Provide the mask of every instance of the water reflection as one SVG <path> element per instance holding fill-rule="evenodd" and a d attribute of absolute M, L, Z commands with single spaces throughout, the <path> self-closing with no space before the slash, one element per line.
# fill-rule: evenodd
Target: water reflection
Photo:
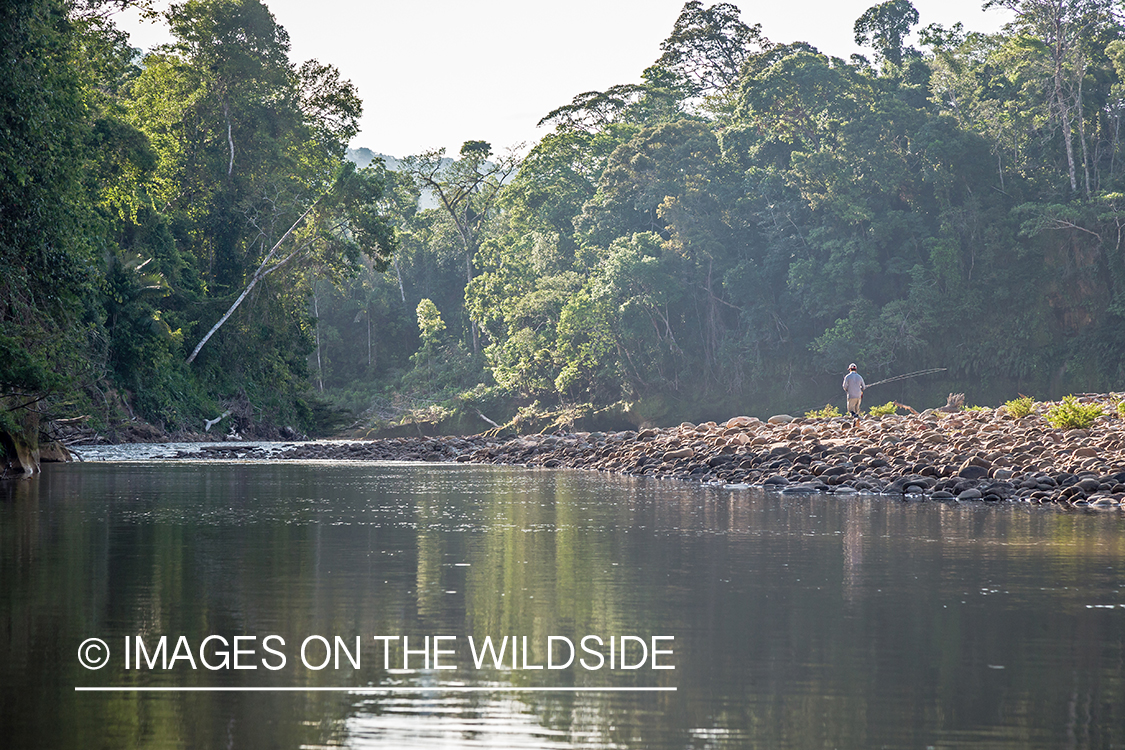
<path fill-rule="evenodd" d="M 0 666 L 0 734 L 21 747 L 724 747 L 1061 747 L 1103 747 L 1125 742 L 1125 526 L 1119 513 L 1072 513 L 1019 506 L 906 505 L 883 499 L 764 495 L 578 472 L 533 472 L 490 467 L 347 464 L 162 464 L 52 466 L 41 478 L 5 487 L 0 512 L 0 600 L 5 650 Z M 523 669 L 524 661 L 475 664 L 466 639 L 527 638 L 526 665 L 544 665 L 550 636 L 579 641 L 586 635 L 674 636 L 674 670 Z M 166 634 L 170 653 L 181 634 L 193 649 L 210 634 L 256 637 L 253 670 L 125 669 L 121 643 L 139 634 L 149 650 Z M 431 686 L 422 693 L 79 693 L 74 686 Z M 297 658 L 301 642 L 312 634 L 362 645 L 362 662 L 309 670 Z M 454 636 L 442 670 L 422 668 L 425 655 L 414 653 L 403 672 L 401 640 L 385 662 L 374 636 L 408 636 L 414 650 L 429 636 Z M 90 636 L 105 638 L 117 656 L 103 670 L 85 671 L 74 658 L 78 643 Z M 502 688 L 675 686 L 675 693 L 515 693 Z M 288 662 L 276 672 L 261 665 L 261 636 L 283 637 Z M 449 684 L 490 689 L 472 694 L 443 691 Z"/>

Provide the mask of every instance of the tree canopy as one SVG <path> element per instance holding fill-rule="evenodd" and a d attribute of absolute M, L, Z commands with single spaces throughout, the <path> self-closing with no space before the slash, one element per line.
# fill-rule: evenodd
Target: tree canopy
<path fill-rule="evenodd" d="M 602 414 L 639 424 L 819 405 L 836 393 L 841 367 L 854 360 L 873 376 L 944 366 L 944 379 L 902 386 L 921 400 L 975 388 L 980 399 L 1110 388 L 1125 374 L 1121 119 L 1125 106 L 1125 28 L 1116 5 L 1105 0 L 995 0 L 1014 20 L 991 35 L 928 23 L 910 45 L 921 17 L 908 0 L 877 3 L 855 20 L 855 41 L 872 49 L 875 60 L 830 58 L 804 41 L 777 43 L 730 4 L 686 3 L 654 61 L 635 80 L 576 95 L 543 117 L 544 135 L 521 155 L 469 139 L 454 156 L 439 149 L 357 167 L 342 162 L 363 109 L 355 88 L 328 62 L 291 60 L 288 36 L 259 0 L 187 0 L 166 10 L 173 42 L 140 58 L 98 3 L 21 0 L 4 5 L 0 36 L 5 50 L 0 239 L 0 378 L 8 421 L 25 400 L 73 413 L 96 398 L 173 428 L 235 412 L 239 426 L 328 424 L 326 401 L 369 416 L 417 413 L 456 429 L 481 429 L 486 412 L 499 420 Z"/>

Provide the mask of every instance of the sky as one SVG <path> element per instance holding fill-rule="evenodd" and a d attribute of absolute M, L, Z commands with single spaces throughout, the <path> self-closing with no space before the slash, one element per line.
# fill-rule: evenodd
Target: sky
<path fill-rule="evenodd" d="M 525 143 L 523 151 L 549 131 L 535 126 L 544 115 L 584 92 L 640 81 L 641 73 L 660 56 L 660 44 L 670 33 L 685 0 L 569 0 L 565 4 L 518 0 L 264 0 L 291 38 L 291 59 L 297 64 L 312 58 L 333 65 L 356 86 L 364 103 L 361 131 L 351 145 L 398 157 L 442 147 L 455 154 L 465 140 L 486 140 L 498 153 Z M 776 43 L 806 41 L 828 55 L 843 57 L 866 52 L 855 45 L 852 30 L 855 19 L 877 0 L 736 0 L 745 24 L 761 23 L 764 36 Z M 981 0 L 912 0 L 920 15 L 919 28 L 935 22 L 947 27 L 960 20 L 968 31 L 994 32 L 1011 17 L 1000 10 L 981 11 Z M 117 15 L 116 23 L 130 33 L 134 46 L 147 49 L 169 40 L 165 26 L 142 21 L 134 11 Z"/>

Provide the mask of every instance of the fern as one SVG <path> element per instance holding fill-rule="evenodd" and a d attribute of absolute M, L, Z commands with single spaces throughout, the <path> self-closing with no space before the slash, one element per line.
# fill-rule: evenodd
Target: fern
<path fill-rule="evenodd" d="M 1047 415 L 1047 420 L 1053 427 L 1063 429 L 1087 428 L 1099 417 L 1104 415 L 1102 407 L 1097 404 L 1080 404 L 1075 396 L 1071 395 L 1064 398 L 1061 403 L 1051 408 Z"/>
<path fill-rule="evenodd" d="M 1004 406 L 1009 414 L 1018 419 L 1026 416 L 1031 413 L 1035 403 L 1033 398 L 1026 396 L 1022 397 L 1005 402 Z"/>

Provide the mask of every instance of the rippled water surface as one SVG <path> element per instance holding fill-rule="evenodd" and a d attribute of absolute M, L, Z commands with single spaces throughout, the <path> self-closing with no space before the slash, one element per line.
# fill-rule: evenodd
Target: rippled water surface
<path fill-rule="evenodd" d="M 785 496 L 576 472 L 454 465 L 232 462 L 150 462 L 49 465 L 41 478 L 0 487 L 0 745 L 24 748 L 239 748 L 370 747 L 609 748 L 1125 747 L 1125 514 L 1010 505 L 906 503 L 882 497 Z M 100 670 L 82 667 L 80 643 L 104 639 L 111 656 Z M 518 646 L 499 662 L 472 652 L 485 637 Z M 125 639 L 140 639 L 152 664 L 125 663 Z M 595 636 L 567 667 L 565 640 L 578 646 L 584 636 Z M 608 639 L 627 636 L 624 670 L 616 639 L 611 670 Z"/>

